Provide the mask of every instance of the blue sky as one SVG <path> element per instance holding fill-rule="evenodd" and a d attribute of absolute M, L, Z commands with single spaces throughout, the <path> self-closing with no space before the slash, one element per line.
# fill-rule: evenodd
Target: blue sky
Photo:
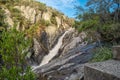
<path fill-rule="evenodd" d="M 74 5 L 78 5 L 79 7 L 79 5 L 84 7 L 84 6 L 86 2 L 86 0 L 36 0 L 44 3 L 48 6 L 50 6 L 65 14 L 66 16 L 74 18 L 75 16 L 76 11 Z"/>

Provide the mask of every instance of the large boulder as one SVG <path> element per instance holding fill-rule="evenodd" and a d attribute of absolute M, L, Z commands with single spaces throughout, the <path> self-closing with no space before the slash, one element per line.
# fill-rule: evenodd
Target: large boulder
<path fill-rule="evenodd" d="M 113 60 L 109 60 L 104 62 L 99 62 L 90 64 L 86 64 L 84 68 L 84 80 L 120 80 L 120 61 Z"/>

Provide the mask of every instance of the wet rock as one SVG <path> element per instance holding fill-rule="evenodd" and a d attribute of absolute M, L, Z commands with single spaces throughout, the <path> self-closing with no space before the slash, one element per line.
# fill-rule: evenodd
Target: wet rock
<path fill-rule="evenodd" d="M 63 56 L 52 60 L 52 61 L 47 64 L 40 67 L 37 67 L 34 71 L 36 74 L 41 75 L 44 77 L 45 75 L 47 78 L 47 80 L 74 80 L 79 79 L 79 80 L 83 78 L 83 72 L 84 68 L 83 70 L 84 63 L 88 62 L 92 57 L 93 54 L 87 52 L 95 47 L 95 44 L 91 44 L 93 45 L 90 45 L 83 47 L 80 46 L 72 50 L 71 50 Z"/>
<path fill-rule="evenodd" d="M 86 36 L 84 33 L 79 34 L 73 29 L 69 31 L 66 34 L 62 40 L 62 45 L 59 50 L 56 56 L 49 61 L 50 62 L 44 65 L 40 66 L 39 66 L 41 61 L 43 60 L 44 56 L 48 54 L 51 49 L 56 45 L 59 39 L 64 32 L 64 30 L 58 29 L 56 27 L 48 26 L 50 27 L 46 28 L 46 33 L 43 32 L 39 39 L 34 40 L 34 48 L 36 52 L 35 53 L 39 55 L 40 59 L 39 60 L 37 56 L 36 58 L 39 62 L 39 65 L 34 67 L 33 71 L 39 76 L 40 80 L 42 79 L 49 80 L 74 80 L 78 79 L 79 80 L 83 79 L 83 67 L 85 63 L 89 61 L 92 57 L 93 55 L 90 51 L 94 48 L 96 47 L 96 43 L 95 43 L 88 45 L 86 44 L 88 43 L 83 40 Z M 45 51 L 43 47 L 42 46 L 46 47 L 49 51 L 45 53 Z M 51 34 L 51 31 L 55 31 L 53 32 Z M 40 44 L 42 43 L 43 45 Z"/>
<path fill-rule="evenodd" d="M 72 31 L 64 37 L 63 44 L 60 49 L 63 51 L 61 52 L 62 56 L 65 54 L 69 51 L 78 47 L 79 46 L 83 46 L 87 45 L 87 42 L 84 42 L 83 40 L 86 36 L 87 35 L 82 33 L 78 34 L 78 32 L 77 32 L 74 30 Z"/>
<path fill-rule="evenodd" d="M 38 38 L 39 43 L 42 45 L 43 45 L 44 49 L 43 47 L 44 51 L 48 52 L 49 48 L 49 41 L 48 34 L 44 31 L 42 31 L 40 37 L 41 38 Z"/>
<path fill-rule="evenodd" d="M 53 26 L 49 26 L 45 29 L 48 36 L 49 44 L 49 50 L 51 50 L 56 44 L 61 35 L 64 33 L 64 30 L 58 29 L 54 24 Z"/>
<path fill-rule="evenodd" d="M 33 40 L 34 44 L 33 45 L 34 55 L 32 55 L 36 63 L 37 62 L 39 64 L 44 56 L 46 55 L 46 52 L 42 46 L 43 45 L 39 43 L 37 39 L 34 38 Z"/>

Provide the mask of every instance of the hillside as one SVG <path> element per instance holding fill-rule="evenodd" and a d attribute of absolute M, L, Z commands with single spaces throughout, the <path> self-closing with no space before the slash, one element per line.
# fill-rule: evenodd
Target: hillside
<path fill-rule="evenodd" d="M 30 0 L 26 1 L 26 0 L 11 1 L 7 0 L 8 1 L 2 1 L 0 2 L 1 4 L 1 20 L 2 18 L 1 24 L 1 28 L 7 29 L 12 27 L 16 27 L 17 30 L 23 30 L 21 31 L 28 30 L 32 27 L 30 26 L 36 26 L 36 28 L 40 28 L 40 29 L 44 28 L 46 29 L 50 27 L 50 26 L 54 26 L 56 30 L 57 29 L 59 28 L 59 27 L 64 29 L 70 27 L 68 26 L 72 26 L 73 20 L 74 19 L 70 19 L 65 16 L 61 13 L 56 10 L 46 6 L 45 4 L 38 2 Z"/>
<path fill-rule="evenodd" d="M 23 73 L 25 68 L 27 68 L 28 65 L 33 65 L 33 62 L 36 64 L 39 64 L 44 55 L 45 55 L 50 51 L 48 50 L 52 49 L 57 42 L 58 38 L 69 28 L 72 27 L 73 23 L 74 23 L 74 19 L 71 19 L 67 17 L 62 13 L 50 7 L 48 7 L 44 4 L 36 1 L 30 0 L 4 0 L 6 1 L 2 0 L 0 2 L 0 37 L 0 46 L 1 44 L 0 51 L 0 68 L 2 64 L 5 67 L 0 71 L 2 71 L 0 75 L 1 77 L 0 79 L 6 79 L 4 78 L 12 79 L 16 79 L 17 76 L 19 80 L 20 78 L 31 80 L 28 78 L 27 77 L 28 75 L 34 78 L 32 73 L 28 71 L 26 73 L 25 77 L 20 77 L 19 72 L 21 74 Z M 31 61 L 33 58 L 35 60 L 33 61 Z M 10 77 L 10 73 L 11 75 L 15 75 Z M 4 74 L 8 73 L 8 75 L 6 75 Z M 32 59 L 29 61 L 28 59 Z M 23 52 L 24 54 L 24 55 L 22 54 Z M 10 72 L 12 71 L 13 73 Z"/>
<path fill-rule="evenodd" d="M 78 18 L 75 22 L 75 19 L 70 18 L 66 16 L 62 13 L 53 8 L 49 7 L 44 4 L 43 3 L 32 0 L 0 0 L 0 80 L 83 80 L 84 74 L 84 65 L 87 63 L 103 61 L 108 60 L 112 58 L 112 52 L 111 47 L 114 43 L 115 41 L 117 45 L 117 38 L 119 41 L 119 22 L 117 22 L 113 24 L 110 22 L 106 20 L 106 24 L 100 24 L 99 19 L 99 15 L 100 17 L 102 16 L 95 13 L 93 14 L 88 14 L 87 11 L 82 15 L 78 13 Z M 108 25 L 112 25 L 109 27 L 104 27 Z M 114 31 L 112 34 L 112 29 Z M 117 26 L 115 27 L 112 26 Z"/>

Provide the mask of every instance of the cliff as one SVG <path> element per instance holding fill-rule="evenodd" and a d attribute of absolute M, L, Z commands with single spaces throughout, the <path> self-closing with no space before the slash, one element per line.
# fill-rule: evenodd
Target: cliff
<path fill-rule="evenodd" d="M 33 71 L 38 75 L 40 80 L 43 78 L 45 78 L 44 75 L 47 76 L 47 79 L 52 78 L 49 80 L 69 80 L 80 79 L 83 77 L 83 73 L 81 73 L 83 69 L 83 65 L 80 64 L 88 62 L 92 57 L 92 54 L 90 54 L 90 50 L 97 46 L 95 45 L 97 44 L 93 44 L 86 46 L 88 42 L 85 40 L 86 36 L 87 36 L 85 32 L 82 32 L 80 33 L 72 27 L 73 23 L 74 23 L 74 19 L 71 19 L 67 17 L 63 14 L 52 8 L 45 6 L 45 4 L 31 0 L 21 0 L 11 1 L 7 0 L 9 1 L 0 1 L 0 18 L 1 16 L 0 30 L 2 31 L 3 29 L 8 30 L 11 28 L 15 28 L 19 31 L 20 31 L 24 32 L 26 40 L 27 39 L 32 38 L 32 46 L 29 47 L 27 51 L 26 61 L 29 65 L 33 67 Z M 49 57 L 46 57 L 51 59 L 47 61 L 49 62 L 48 63 L 44 65 L 39 67 L 39 65 L 43 62 L 47 55 Z M 49 56 L 54 55 L 50 58 Z M 36 67 L 37 65 L 37 68 L 34 68 L 34 66 Z"/>
<path fill-rule="evenodd" d="M 31 28 L 31 26 L 35 25 L 36 27 L 41 29 L 45 29 L 45 31 L 51 35 L 55 33 L 59 28 L 64 30 L 65 29 L 71 27 L 73 22 L 74 22 L 74 20 L 67 17 L 63 14 L 54 9 L 53 9 L 50 7 L 48 7 L 44 4 L 36 1 L 30 0 L 18 0 L 16 1 L 10 2 L 8 1 L 4 2 L 6 1 L 1 1 L 1 12 L 3 12 L 3 14 L 0 15 L 3 15 L 4 14 L 5 17 L 3 18 L 5 23 L 9 26 L 8 28 L 15 26 L 18 30 L 23 30 L 21 31 L 27 30 Z"/>
<path fill-rule="evenodd" d="M 44 4 L 36 1 L 30 0 L 23 0 L 11 1 L 7 0 L 9 1 L 0 1 L 0 10 L 2 18 L 1 17 L 3 24 L 2 22 L 0 28 L 1 30 L 5 29 L 9 29 L 14 27 L 19 31 L 24 31 L 27 37 L 31 37 L 36 39 L 38 40 L 41 45 L 42 43 L 44 50 L 45 48 L 47 52 L 49 48 L 50 50 L 55 44 L 59 37 L 63 34 L 65 30 L 71 27 L 72 27 L 73 23 L 74 23 L 74 19 L 71 19 L 67 17 L 63 14 L 56 10 L 50 7 L 48 7 Z M 34 42 L 34 39 L 33 40 Z"/>

